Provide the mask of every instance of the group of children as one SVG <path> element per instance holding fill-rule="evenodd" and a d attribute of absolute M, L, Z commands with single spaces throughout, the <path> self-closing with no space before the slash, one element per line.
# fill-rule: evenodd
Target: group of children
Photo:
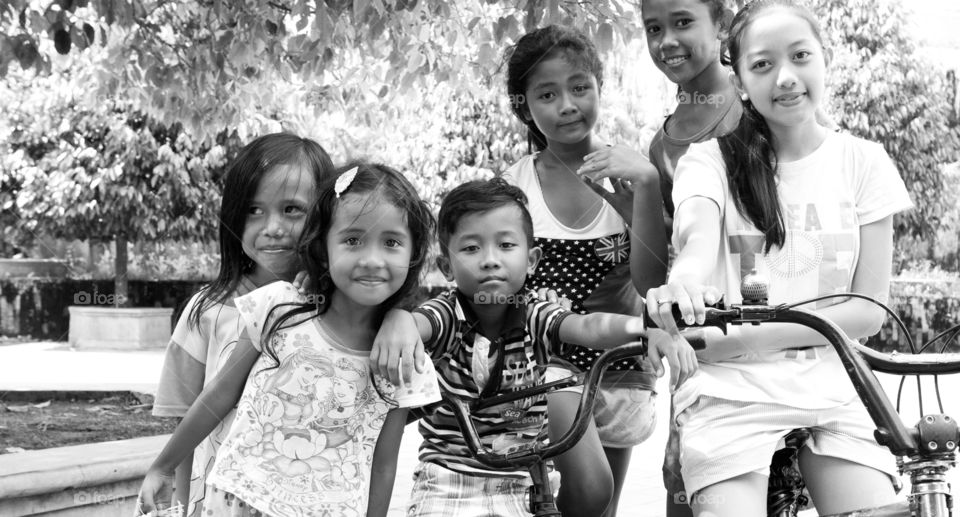
<path fill-rule="evenodd" d="M 678 88 L 682 101 L 653 139 L 648 159 L 626 145 L 609 145 L 595 137 L 604 67 L 592 42 L 576 30 L 553 25 L 527 33 L 507 53 L 507 91 L 533 151 L 494 179 L 465 183 L 447 193 L 436 220 L 402 172 L 366 161 L 335 167 L 318 143 L 288 134 L 263 135 L 240 151 L 225 179 L 220 229 L 221 268 L 216 279 L 189 302 L 170 342 L 154 413 L 184 419 L 148 472 L 140 492 L 139 511 L 146 513 L 175 500 L 189 503 L 189 515 L 386 515 L 395 476 L 400 438 L 408 418 L 418 418 L 422 441 L 408 516 L 527 515 L 527 472 L 491 470 L 471 456 L 451 411 L 443 405 L 412 413 L 396 404 L 404 382 L 396 357 L 427 354 L 443 390 L 472 401 L 589 370 L 602 349 L 633 341 L 643 328 L 643 310 L 666 331 L 649 340 L 648 358 L 615 363 L 605 377 L 585 437 L 556 461 L 558 503 L 564 515 L 615 516 L 633 446 L 644 440 L 655 426 L 655 382 L 666 358 L 671 370 L 671 436 L 664 463 L 668 515 L 763 515 L 770 458 L 784 434 L 799 426 L 814 429 L 799 464 L 819 512 L 834 513 L 893 502 L 892 458 L 872 440 L 870 421 L 826 342 L 794 325 L 763 326 L 707 335 L 707 348 L 696 354 L 672 324 L 672 306 L 690 323 L 703 320 L 704 305 L 723 295 L 738 302 L 741 273 L 755 269 L 771 278 L 770 302 L 794 301 L 820 294 L 853 291 L 884 298 L 888 286 L 892 252 L 892 214 L 911 205 L 892 162 L 878 145 L 829 130 L 818 120 L 829 56 L 813 16 L 789 0 L 754 0 L 734 15 L 718 0 L 644 0 L 641 11 L 651 59 Z M 574 389 L 484 409 L 473 415 L 483 444 L 504 453 L 564 433 L 573 421 L 580 394 Z M 856 299 L 815 307 L 854 338 L 876 333 L 883 315 Z M 439 269 L 457 287 L 417 306 L 413 299 L 433 238 L 440 243 Z M 676 256 L 667 275 L 667 239 L 671 232 Z M 301 269 L 309 279 L 302 290 L 290 283 Z"/>

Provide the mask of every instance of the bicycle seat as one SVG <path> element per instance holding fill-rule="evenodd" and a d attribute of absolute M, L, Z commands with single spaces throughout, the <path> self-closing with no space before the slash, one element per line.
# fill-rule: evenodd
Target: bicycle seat
<path fill-rule="evenodd" d="M 809 428 L 799 428 L 791 431 L 784 437 L 784 447 L 775 452 L 771 462 L 767 498 L 768 516 L 794 516 L 801 509 L 807 506 L 810 498 L 806 495 L 805 484 L 798 468 L 798 453 L 812 433 Z"/>

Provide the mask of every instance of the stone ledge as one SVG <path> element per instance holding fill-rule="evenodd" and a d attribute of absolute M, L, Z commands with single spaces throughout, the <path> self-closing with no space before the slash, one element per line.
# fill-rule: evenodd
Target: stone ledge
<path fill-rule="evenodd" d="M 171 323 L 173 308 L 120 308 L 101 306 L 70 306 L 69 342 L 72 347 L 81 348 L 147 349 L 166 347 L 171 335 Z"/>
<path fill-rule="evenodd" d="M 72 515 L 131 515 L 138 488 L 147 469 L 169 439 L 170 435 L 155 436 L 0 455 L 0 515 L 31 515 L 38 514 L 63 516 Z"/>

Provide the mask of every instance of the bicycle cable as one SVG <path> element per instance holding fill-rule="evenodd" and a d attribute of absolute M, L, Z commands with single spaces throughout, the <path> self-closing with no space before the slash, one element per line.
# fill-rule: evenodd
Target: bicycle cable
<path fill-rule="evenodd" d="M 948 332 L 953 331 L 951 335 L 943 341 L 943 343 L 938 353 L 944 353 L 951 342 L 957 339 L 960 334 L 960 324 L 958 324 L 942 332 L 921 347 L 921 351 L 939 339 Z M 940 395 L 939 386 L 939 376 L 935 375 L 934 380 L 935 391 L 941 414 L 944 413 L 943 407 Z"/>
<path fill-rule="evenodd" d="M 856 298 L 863 299 L 880 307 L 892 318 L 905 337 L 912 354 L 922 353 L 925 349 L 951 331 L 955 332 L 945 343 L 942 349 L 945 349 L 947 344 L 960 334 L 960 323 L 942 332 L 926 343 L 918 350 L 914 341 L 902 319 L 891 309 L 883 303 L 868 296 L 857 293 L 842 293 L 825 295 L 803 301 L 779 305 L 776 310 L 789 309 L 823 300 L 835 298 Z M 900 413 L 903 388 L 907 376 L 901 374 L 897 392 L 896 412 Z M 939 375 L 933 375 L 935 392 L 940 414 L 944 413 L 939 386 Z M 921 380 L 919 375 L 915 375 L 917 386 L 919 413 L 923 416 L 923 401 Z"/>

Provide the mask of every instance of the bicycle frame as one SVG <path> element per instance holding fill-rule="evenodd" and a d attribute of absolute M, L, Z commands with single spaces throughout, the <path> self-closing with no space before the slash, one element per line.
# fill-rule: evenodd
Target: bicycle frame
<path fill-rule="evenodd" d="M 823 335 L 835 349 L 849 377 L 877 428 L 875 435 L 878 443 L 888 448 L 897 458 L 901 475 L 909 475 L 912 487 L 908 508 L 900 504 L 885 513 L 880 508 L 874 513 L 853 512 L 845 515 L 901 515 L 905 517 L 952 517 L 952 497 L 945 473 L 956 464 L 955 453 L 960 436 L 956 421 L 946 415 L 925 415 L 917 425 L 909 429 L 905 426 L 872 371 L 905 375 L 930 375 L 960 372 L 960 354 L 931 354 L 920 356 L 882 354 L 851 341 L 835 324 L 811 311 L 768 305 L 736 304 L 726 308 L 708 308 L 706 322 L 701 326 L 715 326 L 725 331 L 728 325 L 760 324 L 777 322 L 803 325 Z M 570 450 L 583 435 L 588 425 L 601 377 L 611 363 L 628 357 L 646 355 L 646 343 L 632 343 L 606 351 L 587 373 L 477 402 L 475 408 L 444 392 L 443 399 L 453 410 L 468 447 L 478 460 L 493 469 L 527 468 L 532 478 L 530 512 L 537 517 L 560 517 L 547 478 L 546 460 Z M 573 426 L 558 440 L 549 444 L 535 443 L 528 449 L 506 454 L 495 453 L 482 444 L 470 418 L 471 409 L 487 407 L 519 399 L 541 395 L 560 388 L 581 383 L 584 388 Z M 646 334 L 637 337 L 645 341 Z"/>
<path fill-rule="evenodd" d="M 597 360 L 590 372 L 577 374 L 567 378 L 522 390 L 477 401 L 473 406 L 463 400 L 444 392 L 443 401 L 452 409 L 470 451 L 477 460 L 493 469 L 506 469 L 527 468 L 533 482 L 530 491 L 530 513 L 536 517 L 560 517 L 550 485 L 546 460 L 559 455 L 571 449 L 585 433 L 593 413 L 593 406 L 603 373 L 613 362 L 633 356 L 646 355 L 646 343 L 637 342 L 621 346 L 607 351 Z M 470 417 L 471 410 L 485 408 L 516 400 L 537 396 L 566 387 L 583 384 L 584 388 L 572 427 L 560 438 L 549 444 L 534 442 L 529 449 L 503 454 L 495 453 L 483 445 Z"/>

